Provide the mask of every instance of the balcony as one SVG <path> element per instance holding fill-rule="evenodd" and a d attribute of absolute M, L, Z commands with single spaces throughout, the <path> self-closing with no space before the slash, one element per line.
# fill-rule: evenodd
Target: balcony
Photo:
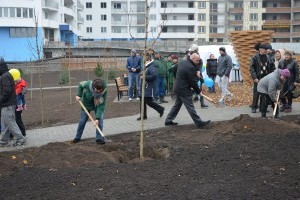
<path fill-rule="evenodd" d="M 242 14 L 244 11 L 244 9 L 242 8 L 229 8 L 229 13 L 233 14 L 240 13 Z"/>
<path fill-rule="evenodd" d="M 225 38 L 228 36 L 224 33 L 210 33 L 209 36 L 209 38 Z"/>
<path fill-rule="evenodd" d="M 290 32 L 275 32 L 273 38 L 290 38 L 291 35 Z"/>
<path fill-rule="evenodd" d="M 127 26 L 128 22 L 126 21 L 111 21 L 111 25 L 114 26 Z M 128 25 L 132 26 L 133 22 L 132 22 Z"/>
<path fill-rule="evenodd" d="M 57 1 L 53 0 L 43 0 L 42 3 L 42 8 L 46 10 L 53 11 L 58 11 L 59 7 L 59 3 Z"/>
<path fill-rule="evenodd" d="M 84 5 L 78 0 L 77 3 L 77 9 L 83 11 L 84 9 Z"/>
<path fill-rule="evenodd" d="M 263 26 L 264 30 L 266 28 L 289 28 L 291 25 L 291 20 L 265 20 L 265 24 L 264 22 Z"/>
<path fill-rule="evenodd" d="M 275 8 L 271 7 L 273 8 L 266 8 L 266 13 L 277 13 L 275 14 L 280 13 L 291 13 L 291 7 L 279 7 Z"/>
<path fill-rule="evenodd" d="M 210 21 L 210 26 L 212 27 L 225 26 L 225 22 L 223 21 Z"/>
<path fill-rule="evenodd" d="M 292 32 L 291 35 L 291 37 L 300 37 L 300 32 Z"/>
<path fill-rule="evenodd" d="M 243 26 L 243 20 L 230 20 L 229 22 L 229 26 L 230 24 L 231 26 L 233 25 L 237 26 L 235 25 Z"/>
<path fill-rule="evenodd" d="M 127 9 L 129 8 L 125 7 L 122 7 L 122 9 L 112 9 L 111 12 L 113 14 L 127 14 Z M 138 9 L 133 9 L 136 10 Z"/>
<path fill-rule="evenodd" d="M 164 22 L 165 26 L 194 26 L 196 24 L 195 20 L 165 20 L 167 21 L 162 20 L 161 19 L 160 24 L 163 24 Z"/>
<path fill-rule="evenodd" d="M 300 12 L 300 6 L 297 6 L 292 8 L 292 12 Z"/>
<path fill-rule="evenodd" d="M 300 20 L 292 20 L 292 25 L 300 25 Z"/>
<path fill-rule="evenodd" d="M 42 26 L 46 28 L 57 28 L 59 24 L 59 22 L 55 20 L 48 19 L 44 19 L 42 23 Z"/>
<path fill-rule="evenodd" d="M 77 19 L 77 23 L 78 23 L 82 24 L 84 21 L 83 17 L 79 14 L 78 13 Z"/>
<path fill-rule="evenodd" d="M 174 7 L 172 8 L 160 8 L 160 13 L 163 14 L 180 13 L 189 14 L 193 14 L 198 12 L 197 9 L 197 8 L 180 7 Z"/>
<path fill-rule="evenodd" d="M 179 38 L 186 39 L 192 39 L 193 37 L 193 40 L 196 36 L 196 33 L 192 32 L 193 33 L 185 32 L 162 32 L 160 36 L 160 38 L 171 38 L 175 39 Z"/>

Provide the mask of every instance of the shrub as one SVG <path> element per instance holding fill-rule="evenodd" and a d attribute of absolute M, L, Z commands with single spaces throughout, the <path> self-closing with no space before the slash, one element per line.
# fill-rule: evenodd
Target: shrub
<path fill-rule="evenodd" d="M 65 70 L 61 72 L 60 76 L 59 85 L 63 85 L 69 82 L 69 75 L 68 70 Z"/>
<path fill-rule="evenodd" d="M 94 68 L 94 72 L 96 76 L 97 77 L 101 77 L 99 78 L 103 77 L 104 73 L 104 70 L 101 64 L 99 63 L 97 63 L 97 65 L 95 69 Z"/>
<path fill-rule="evenodd" d="M 108 80 L 114 80 L 116 77 L 116 71 L 113 69 L 109 69 L 108 76 Z"/>

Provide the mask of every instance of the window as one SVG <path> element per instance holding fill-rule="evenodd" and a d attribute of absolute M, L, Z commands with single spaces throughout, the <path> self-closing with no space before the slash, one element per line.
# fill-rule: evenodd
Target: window
<path fill-rule="evenodd" d="M 113 8 L 116 9 L 121 9 L 121 3 L 114 3 Z"/>
<path fill-rule="evenodd" d="M 2 17 L 2 7 L 0 7 L 0 17 Z"/>
<path fill-rule="evenodd" d="M 21 8 L 17 8 L 17 17 L 22 17 L 22 14 L 21 11 L 22 13 Z M 4 9 L 4 11 L 5 11 L 5 10 Z M 5 15 L 5 12 L 4 13 Z M 5 17 L 5 16 L 4 15 L 4 17 Z"/>
<path fill-rule="evenodd" d="M 193 26 L 189 26 L 188 28 L 188 32 L 191 33 L 195 32 L 194 31 L 194 27 Z"/>
<path fill-rule="evenodd" d="M 217 28 L 215 27 L 210 27 L 210 33 L 217 33 Z"/>
<path fill-rule="evenodd" d="M 150 7 L 151 8 L 156 8 L 156 2 L 151 2 Z"/>
<path fill-rule="evenodd" d="M 218 16 L 216 15 L 211 15 L 210 18 L 210 25 L 217 25 L 218 23 Z"/>
<path fill-rule="evenodd" d="M 145 27 L 137 27 L 137 33 L 145 33 Z"/>
<path fill-rule="evenodd" d="M 250 1 L 250 8 L 257 8 L 258 6 L 258 2 L 256 1 Z"/>
<path fill-rule="evenodd" d="M 237 31 L 241 31 L 242 29 L 242 27 L 241 26 L 238 26 L 234 27 L 234 30 Z"/>
<path fill-rule="evenodd" d="M 177 20 L 177 16 L 173 16 L 173 20 Z"/>
<path fill-rule="evenodd" d="M 121 15 L 114 15 L 113 19 L 114 17 L 114 21 L 121 21 Z"/>
<path fill-rule="evenodd" d="M 101 27 L 101 33 L 106 33 L 107 31 L 107 27 Z"/>
<path fill-rule="evenodd" d="M 36 34 L 35 29 L 36 28 L 11 28 L 9 29 L 10 33 L 10 37 L 13 38 L 22 38 L 31 37 L 35 37 Z"/>
<path fill-rule="evenodd" d="M 101 8 L 107 8 L 107 6 L 106 2 L 101 2 Z"/>
<path fill-rule="evenodd" d="M 91 21 L 92 19 L 92 15 L 86 15 L 86 19 L 87 21 Z"/>
<path fill-rule="evenodd" d="M 198 4 L 198 8 L 201 9 L 205 9 L 206 7 L 206 2 L 199 2 Z"/>
<path fill-rule="evenodd" d="M 161 2 L 161 8 L 167 8 L 167 2 Z"/>
<path fill-rule="evenodd" d="M 243 2 L 234 2 L 234 8 L 243 8 Z"/>
<path fill-rule="evenodd" d="M 156 27 L 151 27 L 150 31 L 153 33 L 157 32 L 156 31 Z"/>
<path fill-rule="evenodd" d="M 33 18 L 33 9 L 31 8 L 29 8 L 29 18 Z"/>
<path fill-rule="evenodd" d="M 168 33 L 168 27 L 164 27 L 166 26 L 162 27 L 162 32 L 166 33 L 167 31 Z"/>
<path fill-rule="evenodd" d="M 205 33 L 205 28 L 207 27 L 203 26 L 199 26 L 198 29 L 198 33 Z"/>
<path fill-rule="evenodd" d="M 168 19 L 166 14 L 162 14 L 161 18 L 162 16 L 162 20 L 167 20 Z"/>
<path fill-rule="evenodd" d="M 210 3 L 210 12 L 218 12 L 218 4 L 216 3 Z"/>
<path fill-rule="evenodd" d="M 156 15 L 154 14 L 150 14 L 150 21 L 156 21 Z"/>
<path fill-rule="evenodd" d="M 112 27 L 112 33 L 121 33 L 121 27 Z"/>
<path fill-rule="evenodd" d="M 177 6 L 177 4 L 173 4 L 173 7 L 176 8 Z"/>
<path fill-rule="evenodd" d="M 194 8 L 194 2 L 188 2 L 188 8 Z"/>
<path fill-rule="evenodd" d="M 14 17 L 13 18 L 16 16 L 15 12 L 15 8 L 10 8 L 10 17 Z M 1 9 L 1 8 L 0 7 L 0 9 Z"/>
<path fill-rule="evenodd" d="M 177 27 L 173 27 L 173 32 L 178 32 L 177 29 Z"/>
<path fill-rule="evenodd" d="M 277 3 L 273 3 L 273 7 L 276 8 L 278 7 L 278 4 Z"/>
<path fill-rule="evenodd" d="M 206 21 L 206 14 L 198 14 L 198 21 Z"/>
<path fill-rule="evenodd" d="M 250 14 L 250 20 L 252 21 L 256 21 L 257 19 L 258 18 L 256 13 L 254 14 Z"/>
<path fill-rule="evenodd" d="M 4 9 L 4 17 L 8 17 L 8 8 L 6 6 Z M 20 9 L 20 15 L 21 15 L 21 7 Z M 21 16 L 20 16 L 20 17 L 21 17 Z"/>
<path fill-rule="evenodd" d="M 92 8 L 92 2 L 86 2 L 86 8 Z"/>
<path fill-rule="evenodd" d="M 105 15 L 101 15 L 101 19 L 102 21 L 106 21 L 107 20 L 107 16 Z"/>
<path fill-rule="evenodd" d="M 257 26 L 250 26 L 250 30 L 257 30 Z"/>
<path fill-rule="evenodd" d="M 22 8 L 23 14 L 23 18 L 28 18 L 28 9 L 26 8 Z"/>
<path fill-rule="evenodd" d="M 194 15 L 192 14 L 193 15 L 188 15 L 188 20 L 194 20 Z"/>
<path fill-rule="evenodd" d="M 273 15 L 272 18 L 272 20 L 277 20 L 278 19 L 276 15 Z"/>
<path fill-rule="evenodd" d="M 88 33 L 92 33 L 92 27 L 88 27 L 86 28 L 87 32 Z"/>
<path fill-rule="evenodd" d="M 236 15 L 234 15 L 234 19 L 237 20 L 242 20 L 242 15 L 240 14 Z"/>

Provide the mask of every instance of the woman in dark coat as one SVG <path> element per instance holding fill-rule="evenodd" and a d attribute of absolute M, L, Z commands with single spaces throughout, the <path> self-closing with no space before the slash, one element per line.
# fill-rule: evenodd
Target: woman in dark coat
<path fill-rule="evenodd" d="M 281 98 L 282 106 L 280 110 L 280 111 L 291 112 L 292 110 L 292 102 L 293 96 L 292 92 L 295 88 L 296 83 L 298 83 L 300 82 L 299 77 L 299 67 L 297 63 L 297 61 L 292 58 L 292 52 L 290 51 L 285 51 L 285 58 L 279 62 L 278 68 L 281 69 L 289 69 L 290 73 L 290 77 L 286 80 L 283 86 L 283 88 L 281 92 Z"/>
<path fill-rule="evenodd" d="M 216 77 L 217 73 L 217 67 L 218 65 L 217 60 L 214 54 L 211 54 L 209 59 L 207 59 L 206 70 L 207 74 L 209 77 L 210 78 L 215 82 Z M 209 88 L 209 92 L 211 93 L 215 93 L 215 83 L 213 86 Z"/>
<path fill-rule="evenodd" d="M 149 106 L 158 112 L 160 117 L 162 117 L 164 112 L 164 109 L 166 109 L 153 101 L 153 96 L 155 93 L 156 86 L 155 85 L 155 81 L 157 78 L 157 69 L 154 62 L 152 60 L 151 62 L 151 57 L 149 55 L 145 55 L 145 82 L 146 80 L 145 86 L 144 105 L 144 112 L 143 119 L 147 119 L 147 105 Z M 142 94 L 142 88 L 143 80 L 140 81 L 141 89 L 141 96 Z M 142 108 L 142 97 L 140 103 L 140 108 Z M 141 116 L 138 118 L 137 119 L 138 121 L 141 120 Z"/>

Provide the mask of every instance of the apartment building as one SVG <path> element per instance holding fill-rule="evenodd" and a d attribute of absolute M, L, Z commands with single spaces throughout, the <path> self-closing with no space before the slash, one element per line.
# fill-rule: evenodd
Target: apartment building
<path fill-rule="evenodd" d="M 50 41 L 62 42 L 67 44 L 76 45 L 79 36 L 81 36 L 81 27 L 83 23 L 82 12 L 84 8 L 83 4 L 78 0 L 16 0 L 10 1 L 0 0 L 0 57 L 2 57 L 8 61 L 25 61 L 38 59 L 36 45 L 38 44 L 40 52 L 49 40 Z"/>
<path fill-rule="evenodd" d="M 266 11 L 262 15 L 264 22 L 262 26 L 262 30 L 274 30 L 275 34 L 273 40 L 275 42 L 300 42 L 300 0 L 263 0 L 262 4 Z"/>

